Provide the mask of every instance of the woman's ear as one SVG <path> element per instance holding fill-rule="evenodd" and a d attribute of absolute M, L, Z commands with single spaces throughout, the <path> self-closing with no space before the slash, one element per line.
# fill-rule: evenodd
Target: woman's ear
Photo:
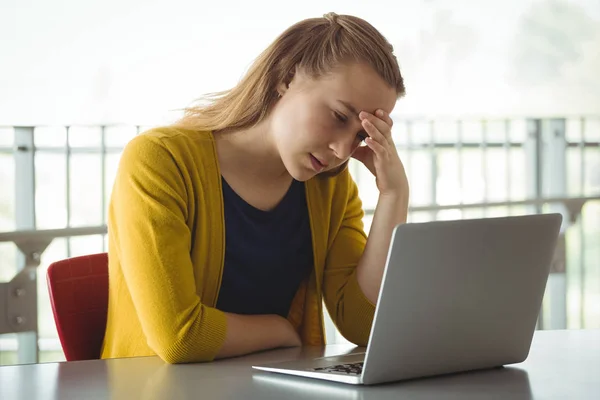
<path fill-rule="evenodd" d="M 294 78 L 295 74 L 295 70 L 291 70 L 287 75 L 284 80 L 284 81 L 280 83 L 277 87 L 277 90 L 279 94 L 279 97 L 283 96 L 289 89 L 290 85 L 292 82 Z"/>
<path fill-rule="evenodd" d="M 278 85 L 277 90 L 281 98 L 293 83 L 296 76 L 298 76 L 299 71 L 299 67 L 297 65 L 293 68 L 289 70 L 285 78 L 283 82 L 282 82 Z"/>
<path fill-rule="evenodd" d="M 277 87 L 278 97 L 282 97 L 287 91 L 289 88 L 289 84 L 288 84 L 285 82 L 281 82 Z"/>

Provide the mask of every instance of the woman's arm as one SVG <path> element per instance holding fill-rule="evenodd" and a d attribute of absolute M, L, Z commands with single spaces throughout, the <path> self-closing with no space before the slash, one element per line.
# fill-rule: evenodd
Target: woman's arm
<path fill-rule="evenodd" d="M 175 363 L 209 361 L 217 357 L 235 356 L 265 349 L 299 344 L 298 336 L 287 320 L 278 316 L 245 316 L 225 313 L 202 303 L 195 284 L 194 269 L 190 255 L 191 231 L 187 223 L 189 195 L 182 173 L 185 167 L 158 137 L 141 135 L 132 140 L 124 150 L 115 182 L 109 216 L 109 229 L 111 237 L 112 254 L 116 255 L 120 264 L 124 283 L 135 307 L 136 313 L 132 318 L 138 318 L 148 344 L 153 351 L 166 362 Z"/>
<path fill-rule="evenodd" d="M 396 225 L 407 222 L 409 195 L 409 185 L 403 165 L 398 155 L 391 133 L 392 119 L 381 110 L 377 110 L 377 116 L 369 113 L 361 112 L 359 116 L 365 129 L 370 136 L 366 140 L 367 146 L 358 148 L 353 156 L 363 163 L 375 175 L 378 188 L 380 192 L 366 246 L 357 268 L 357 277 L 361 288 L 366 297 L 375 305 L 378 297 L 393 230 Z"/>
<path fill-rule="evenodd" d="M 367 237 L 364 231 L 364 213 L 357 186 L 346 168 L 336 178 L 334 185 L 346 189 L 337 195 L 345 202 L 337 202 L 334 207 L 335 215 L 332 226 L 336 227 L 332 242 L 328 245 L 323 282 L 323 295 L 327 309 L 335 325 L 341 334 L 349 341 L 360 346 L 367 346 L 375 310 L 375 304 L 366 297 L 357 279 L 357 265 L 366 247 Z M 337 214 L 341 211 L 342 215 Z"/>
<path fill-rule="evenodd" d="M 225 313 L 227 324 L 227 333 L 223 345 L 215 358 L 226 358 L 279 347 L 293 347 L 301 345 L 301 340 L 298 334 L 286 318 L 276 315 L 244 315 L 229 313 Z"/>
<path fill-rule="evenodd" d="M 365 129 L 371 136 L 365 147 L 359 147 L 352 156 L 364 163 L 376 177 L 380 194 L 369 236 L 365 235 L 363 225 L 364 213 L 356 184 L 352 179 L 349 172 L 345 170 L 336 178 L 339 185 L 342 181 L 348 190 L 342 221 L 328 250 L 324 273 L 323 290 L 325 303 L 334 323 L 340 332 L 347 340 L 360 346 L 367 346 L 392 232 L 395 226 L 406 221 L 408 198 L 408 185 L 402 164 L 399 159 L 389 133 L 389 125 L 380 120 L 381 130 L 388 126 L 389 143 L 382 145 L 375 143 L 375 139 L 386 140 L 379 131 L 375 131 L 364 122 Z"/>
<path fill-rule="evenodd" d="M 368 238 L 366 246 L 357 268 L 357 276 L 359 284 L 365 295 L 373 304 L 377 303 L 385 265 L 389 249 L 392 233 L 395 226 L 407 221 L 408 198 L 380 195 L 378 200 Z"/>

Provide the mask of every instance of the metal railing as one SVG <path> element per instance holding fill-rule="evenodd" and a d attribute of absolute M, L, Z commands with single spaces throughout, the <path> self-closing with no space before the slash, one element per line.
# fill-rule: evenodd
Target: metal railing
<path fill-rule="evenodd" d="M 399 120 L 395 122 L 394 135 L 413 188 L 424 187 L 430 201 L 413 203 L 408 218 L 425 215 L 428 220 L 444 218 L 443 212 L 456 211 L 460 217 L 468 211 L 502 209 L 501 213 L 539 213 L 545 210 L 561 212 L 565 221 L 548 287 L 552 299 L 550 320 L 544 320 L 545 310 L 540 313 L 539 329 L 567 327 L 567 310 L 565 266 L 567 248 L 564 233 L 577 222 L 585 203 L 600 201 L 600 190 L 585 190 L 590 179 L 588 163 L 600 162 L 600 136 L 588 135 L 589 130 L 599 118 L 591 117 L 569 120 L 564 118 L 540 119 L 455 121 Z M 98 139 L 77 144 L 73 138 L 77 131 L 73 126 L 58 129 L 58 143 L 36 140 L 44 133 L 35 127 L 11 127 L 14 140 L 11 146 L 0 146 L 0 154 L 13 155 L 15 164 L 15 209 L 16 231 L 0 233 L 0 242 L 13 242 L 19 250 L 18 273 L 8 282 L 0 283 L 0 334 L 11 332 L 30 332 L 18 338 L 19 363 L 38 361 L 36 270 L 44 251 L 55 238 L 67 238 L 66 257 L 72 256 L 70 237 L 105 234 L 109 176 L 107 172 L 109 156 L 119 154 L 122 149 L 110 127 L 94 127 Z M 38 229 L 36 208 L 36 156 L 42 154 L 64 155 L 66 229 Z M 94 154 L 98 156 L 101 173 L 94 179 L 101 184 L 97 226 L 75 226 L 72 208 L 78 204 L 72 181 L 72 158 L 80 154 Z M 445 178 L 441 156 L 449 150 L 454 152 L 458 174 L 454 177 L 455 192 L 459 194 L 459 201 L 448 201 L 439 185 Z M 468 164 L 463 156 L 473 151 L 481 153 L 478 166 L 483 184 L 473 202 L 463 195 L 472 185 L 462 173 Z M 368 198 L 372 193 L 372 183 L 357 162 L 351 162 L 350 168 L 365 199 L 366 220 L 372 217 L 374 202 Z M 579 155 L 578 194 L 569 189 L 567 183 L 568 153 L 574 151 Z M 503 165 L 495 170 L 502 171 L 502 179 L 495 179 L 490 165 L 492 152 L 502 152 Z M 523 162 L 515 176 L 511 156 L 517 150 Z M 513 176 L 522 177 L 523 185 L 518 196 L 513 193 Z M 492 196 L 493 184 L 503 186 L 503 200 Z M 144 129 L 132 126 L 130 136 L 137 134 Z M 577 136 L 567 130 L 570 125 L 577 131 Z M 582 244 L 579 251 L 586 251 Z"/>

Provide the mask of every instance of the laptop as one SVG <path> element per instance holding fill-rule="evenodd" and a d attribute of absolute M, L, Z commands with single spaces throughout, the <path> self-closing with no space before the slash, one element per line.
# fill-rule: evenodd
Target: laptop
<path fill-rule="evenodd" d="M 499 367 L 524 361 L 528 356 L 562 222 L 561 213 L 401 224 L 394 228 L 368 345 L 365 352 L 329 357 L 253 365 L 258 370 L 360 385 L 367 385 Z"/>

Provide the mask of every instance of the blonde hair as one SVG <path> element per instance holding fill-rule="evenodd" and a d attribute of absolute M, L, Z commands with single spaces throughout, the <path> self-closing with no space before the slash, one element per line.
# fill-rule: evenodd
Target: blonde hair
<path fill-rule="evenodd" d="M 193 130 L 215 131 L 244 129 L 256 125 L 266 118 L 279 96 L 277 88 L 281 83 L 289 84 L 297 68 L 315 78 L 325 75 L 337 66 L 345 62 L 363 62 L 371 66 L 385 82 L 395 89 L 399 98 L 405 94 L 404 82 L 392 46 L 379 31 L 363 19 L 354 16 L 329 13 L 320 18 L 312 18 L 301 21 L 288 28 L 261 53 L 238 84 L 230 90 L 207 95 L 202 99 L 206 104 L 186 108 L 183 117 L 175 124 L 180 127 Z"/>

